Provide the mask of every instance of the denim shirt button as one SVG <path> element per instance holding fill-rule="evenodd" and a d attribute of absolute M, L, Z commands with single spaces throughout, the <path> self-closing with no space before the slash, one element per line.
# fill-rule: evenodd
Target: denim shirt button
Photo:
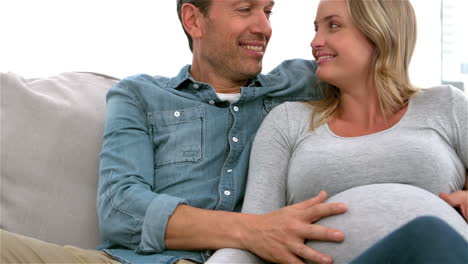
<path fill-rule="evenodd" d="M 199 85 L 198 84 L 194 84 L 193 87 L 195 89 L 199 89 Z"/>
<path fill-rule="evenodd" d="M 226 196 L 230 196 L 231 194 L 231 192 L 229 190 L 225 190 L 224 193 Z"/>
<path fill-rule="evenodd" d="M 238 106 L 234 106 L 233 108 L 235 112 L 238 112 L 239 111 L 239 107 Z"/>
<path fill-rule="evenodd" d="M 215 103 L 215 101 L 214 100 L 210 100 L 208 103 L 211 105 L 214 105 Z"/>
<path fill-rule="evenodd" d="M 234 170 L 231 169 L 228 169 L 227 172 L 230 173 Z"/>
<path fill-rule="evenodd" d="M 179 117 L 180 116 L 180 112 L 179 111 L 175 111 L 174 114 L 175 117 Z"/>
<path fill-rule="evenodd" d="M 236 137 L 233 137 L 232 140 L 235 144 L 236 143 L 240 140 Z"/>

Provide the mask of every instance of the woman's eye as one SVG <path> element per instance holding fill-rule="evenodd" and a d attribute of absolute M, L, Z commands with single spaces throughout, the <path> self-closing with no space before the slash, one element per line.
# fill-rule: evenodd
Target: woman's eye
<path fill-rule="evenodd" d="M 335 23 L 331 23 L 330 26 L 331 29 L 334 29 L 339 28 L 339 25 Z"/>
<path fill-rule="evenodd" d="M 241 8 L 237 10 L 242 13 L 246 13 L 250 12 L 251 9 L 249 8 Z"/>

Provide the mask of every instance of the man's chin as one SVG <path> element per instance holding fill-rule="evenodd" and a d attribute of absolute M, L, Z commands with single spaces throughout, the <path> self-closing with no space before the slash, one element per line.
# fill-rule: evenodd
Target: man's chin
<path fill-rule="evenodd" d="M 244 80 L 249 80 L 254 79 L 257 75 L 261 73 L 261 69 L 260 71 L 250 72 L 243 72 L 242 75 L 241 79 L 242 78 Z"/>
<path fill-rule="evenodd" d="M 261 73 L 262 69 L 262 65 L 260 64 L 258 65 L 244 68 L 242 71 L 244 74 L 245 75 L 250 77 L 248 78 L 252 78 L 256 76 Z"/>

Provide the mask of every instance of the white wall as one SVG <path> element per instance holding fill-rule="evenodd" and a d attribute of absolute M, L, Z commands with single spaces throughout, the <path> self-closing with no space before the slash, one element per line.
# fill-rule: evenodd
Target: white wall
<path fill-rule="evenodd" d="M 122 77 L 138 73 L 147 73 L 155 75 L 175 75 L 181 66 L 191 62 L 191 55 L 185 37 L 179 24 L 175 9 L 175 0 L 12 0 L 1 0 L 0 5 L 2 12 L 0 19 L 1 31 L 0 52 L 0 71 L 13 71 L 29 77 L 40 77 L 67 71 L 92 71 Z M 293 58 L 312 58 L 309 44 L 314 35 L 313 24 L 318 0 L 276 0 L 272 23 L 274 31 L 264 62 L 264 71 L 270 70 L 284 59 Z M 419 39 L 411 70 L 413 81 L 421 87 L 440 83 L 440 0 L 412 0 L 419 22 Z"/>
<path fill-rule="evenodd" d="M 441 0 L 410 0 L 416 13 L 418 28 L 418 37 L 416 47 L 410 67 L 410 76 L 413 83 L 422 87 L 426 87 L 440 84 L 441 80 L 441 13 Z"/>

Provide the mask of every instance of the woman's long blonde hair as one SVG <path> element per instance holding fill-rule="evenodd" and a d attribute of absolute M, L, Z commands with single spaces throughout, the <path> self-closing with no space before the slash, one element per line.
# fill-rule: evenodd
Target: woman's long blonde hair
<path fill-rule="evenodd" d="M 354 24 L 368 39 L 375 47 L 372 66 L 378 98 L 382 112 L 386 116 L 395 113 L 407 104 L 409 100 L 419 89 L 413 86 L 410 81 L 408 71 L 410 61 L 415 47 L 417 31 L 414 11 L 409 0 L 347 0 L 348 10 Z M 338 114 L 340 99 L 340 90 L 332 85 L 320 81 L 315 88 L 322 94 L 323 99 L 309 102 L 314 108 L 312 116 L 311 128 L 314 129 L 333 118 Z"/>

